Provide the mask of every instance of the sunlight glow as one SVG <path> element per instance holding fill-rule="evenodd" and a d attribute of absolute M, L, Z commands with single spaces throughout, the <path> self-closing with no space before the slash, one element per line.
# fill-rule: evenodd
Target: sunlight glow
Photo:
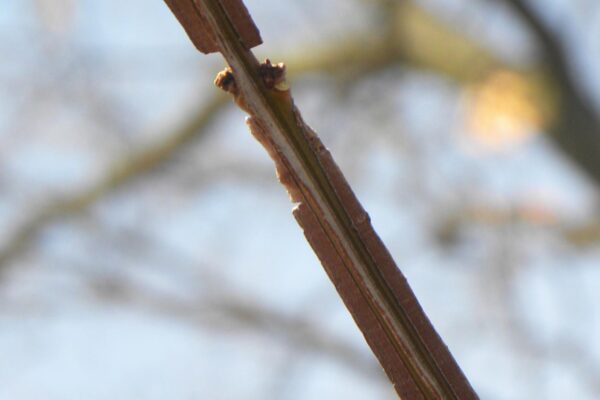
<path fill-rule="evenodd" d="M 535 102 L 534 86 L 517 73 L 501 70 L 493 73 L 480 83 L 467 89 L 466 98 L 467 109 L 466 122 L 468 138 L 487 150 L 506 150 L 521 144 L 533 134 L 538 133 L 542 125 L 542 118 L 541 113 Z"/>

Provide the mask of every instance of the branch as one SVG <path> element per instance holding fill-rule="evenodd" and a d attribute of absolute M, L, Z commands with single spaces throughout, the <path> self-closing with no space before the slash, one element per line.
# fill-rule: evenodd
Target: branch
<path fill-rule="evenodd" d="M 27 250 L 36 239 L 40 231 L 58 219 L 84 211 L 91 205 L 123 186 L 127 183 L 148 173 L 169 160 L 175 153 L 193 140 L 198 138 L 207 130 L 203 129 L 214 120 L 226 99 L 222 96 L 215 96 L 203 109 L 186 121 L 163 141 L 124 157 L 96 183 L 79 193 L 53 202 L 33 213 L 24 224 L 20 226 L 0 252 L 0 272 L 4 273 L 11 261 Z"/>
<path fill-rule="evenodd" d="M 178 317 L 183 321 L 210 329 L 230 328 L 232 324 L 242 327 L 244 331 L 253 330 L 262 334 L 270 334 L 296 351 L 310 353 L 328 358 L 365 376 L 377 379 L 384 378 L 379 367 L 364 353 L 339 338 L 316 329 L 310 321 L 287 314 L 264 304 L 253 302 L 230 293 L 216 290 L 204 296 L 200 296 L 194 299 L 184 299 L 137 286 L 124 277 L 120 276 L 110 280 L 98 281 L 90 281 L 89 287 L 94 295 L 103 300 L 127 304 L 170 317 Z M 226 282 L 220 282 L 219 288 L 227 287 Z M 228 331 L 241 332 L 237 329 Z"/>
<path fill-rule="evenodd" d="M 290 54 L 286 54 L 291 72 L 300 70 L 313 69 L 313 65 L 320 65 L 320 70 L 339 76 L 340 72 L 353 74 L 353 76 L 364 76 L 381 69 L 401 65 L 433 72 L 461 84 L 470 83 L 484 76 L 491 70 L 510 67 L 485 47 L 447 23 L 440 20 L 412 1 L 393 1 L 393 5 L 385 3 L 383 12 L 386 16 L 374 22 L 369 30 L 360 33 L 350 32 L 341 41 L 315 44 L 311 43 L 307 49 L 296 49 Z"/>
<path fill-rule="evenodd" d="M 251 115 L 247 121 L 253 135 L 266 149 L 274 161 L 280 181 L 286 188 L 295 207 L 294 215 L 350 312 L 401 397 L 407 399 L 475 399 L 477 396 L 421 308 L 408 284 L 370 224 L 368 215 L 363 209 L 328 151 L 316 135 L 304 122 L 295 106 L 285 79 L 285 67 L 281 64 L 274 66 L 268 61 L 260 65 L 249 49 L 250 37 L 256 30 L 241 1 L 213 0 L 194 1 L 186 0 L 166 0 L 199 49 L 217 47 L 232 68 L 219 74 L 215 83 L 232 94 L 237 105 Z M 194 33 L 196 25 L 210 35 L 204 36 Z M 194 10 L 188 15 L 181 15 L 186 10 Z"/>
<path fill-rule="evenodd" d="M 556 35 L 538 15 L 530 4 L 525 0 L 501 0 L 512 8 L 525 22 L 540 44 L 543 54 L 543 60 L 558 93 L 556 97 L 559 102 L 560 115 L 551 125 L 549 129 L 550 136 L 561 149 L 584 171 L 593 179 L 597 186 L 600 185 L 600 117 L 574 80 L 566 50 Z"/>

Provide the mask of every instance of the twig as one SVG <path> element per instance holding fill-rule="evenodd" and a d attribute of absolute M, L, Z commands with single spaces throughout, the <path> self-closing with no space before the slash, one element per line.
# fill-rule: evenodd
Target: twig
<path fill-rule="evenodd" d="M 296 204 L 294 215 L 352 315 L 402 399 L 475 399 L 477 396 L 424 313 L 403 276 L 371 226 L 368 215 L 362 208 L 331 156 L 314 132 L 306 125 L 294 105 L 284 75 L 285 69 L 282 64 L 272 65 L 269 61 L 260 65 L 249 49 L 247 35 L 248 14 L 241 11 L 238 15 L 231 12 L 232 2 L 245 9 L 241 1 L 191 0 L 167 0 L 176 14 L 185 8 L 181 3 L 193 3 L 194 16 L 178 17 L 180 21 L 193 21 L 211 32 L 211 38 L 232 68 L 218 75 L 216 84 L 233 94 L 236 104 L 249 113 L 248 124 L 252 133 L 266 149 L 275 162 L 279 178 Z M 190 34 L 191 40 L 198 40 L 198 35 Z M 191 25 L 186 27 L 188 34 L 194 29 Z"/>

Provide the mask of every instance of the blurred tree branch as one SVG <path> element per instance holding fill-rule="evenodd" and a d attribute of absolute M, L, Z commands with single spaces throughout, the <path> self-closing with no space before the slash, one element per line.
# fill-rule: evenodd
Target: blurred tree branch
<path fill-rule="evenodd" d="M 560 150 L 593 179 L 596 185 L 600 186 L 600 117 L 573 78 L 573 72 L 563 44 L 556 34 L 543 21 L 526 0 L 502 0 L 520 17 L 536 38 L 542 50 L 542 58 L 539 63 L 524 70 L 510 65 L 496 57 L 482 45 L 446 22 L 442 21 L 411 1 L 396 1 L 378 0 L 387 17 L 380 19 L 391 26 L 375 27 L 370 35 L 363 35 L 314 51 L 304 51 L 297 62 L 294 57 L 288 57 L 290 68 L 315 63 L 315 59 L 319 59 L 324 71 L 337 73 L 350 71 L 355 79 L 375 70 L 396 65 L 405 65 L 438 73 L 462 84 L 476 81 L 495 69 L 513 69 L 536 87 L 535 100 L 543 115 L 545 124 L 549 134 Z"/>
<path fill-rule="evenodd" d="M 369 351 L 364 351 L 333 334 L 320 330 L 317 324 L 296 314 L 292 315 L 254 300 L 249 296 L 241 297 L 229 291 L 220 289 L 233 286 L 222 280 L 216 289 L 207 293 L 201 286 L 194 291 L 197 295 L 192 298 L 168 294 L 148 287 L 121 274 L 116 275 L 84 277 L 87 289 L 94 298 L 104 304 L 111 303 L 140 310 L 158 317 L 174 318 L 180 322 L 206 331 L 232 335 L 246 335 L 253 331 L 268 340 L 273 339 L 284 347 L 288 347 L 294 354 L 327 359 L 366 378 L 386 382 L 387 378 Z M 47 304 L 29 299 L 23 302 L 13 300 L 1 302 L 0 309 L 3 313 L 15 313 L 19 315 L 31 315 L 37 312 L 48 312 Z M 101 271 L 106 268 L 96 267 Z"/>
<path fill-rule="evenodd" d="M 593 218 L 577 223 L 562 217 L 560 211 L 541 203 L 519 202 L 512 204 L 510 208 L 494 206 L 483 202 L 479 203 L 472 203 L 467 201 L 449 207 L 441 212 L 441 215 L 436 218 L 437 224 L 434 230 L 435 236 L 439 244 L 445 247 L 454 245 L 458 240 L 462 230 L 475 225 L 483 225 L 493 230 L 505 227 L 512 224 L 520 224 L 529 228 L 538 230 L 540 234 L 550 234 L 558 236 L 564 241 L 574 247 L 582 250 L 594 248 L 600 240 L 600 219 Z"/>
<path fill-rule="evenodd" d="M 295 353 L 311 355 L 328 359 L 365 377 L 387 382 L 383 371 L 369 351 L 354 345 L 321 328 L 310 318 L 314 315 L 312 307 L 305 313 L 288 313 L 261 301 L 247 290 L 235 289 L 236 285 L 233 279 L 222 273 L 223 267 L 205 264 L 198 268 L 199 261 L 181 254 L 176 248 L 157 240 L 152 236 L 139 230 L 131 231 L 113 230 L 94 217 L 89 217 L 92 232 L 104 238 L 115 251 L 139 258 L 139 252 L 143 253 L 143 264 L 148 265 L 158 262 L 155 272 L 166 275 L 170 279 L 185 282 L 188 289 L 174 294 L 154 288 L 137 275 L 135 270 L 117 269 L 101 265 L 92 267 L 93 274 L 85 273 L 81 263 L 89 264 L 87 260 L 63 260 L 56 264 L 71 266 L 61 268 L 64 272 L 80 277 L 93 297 L 103 302 L 111 302 L 138 308 L 158 316 L 177 317 L 182 322 L 210 331 L 226 332 L 237 335 L 253 331 L 265 337 L 272 337 Z"/>
<path fill-rule="evenodd" d="M 208 130 L 204 129 L 212 122 L 227 99 L 219 93 L 212 98 L 205 106 L 186 120 L 162 141 L 124 157 L 114 163 L 114 167 L 107 172 L 105 176 L 96 183 L 80 192 L 68 197 L 56 200 L 31 213 L 27 221 L 14 232 L 0 253 L 0 270 L 5 269 L 12 260 L 28 249 L 35 240 L 40 231 L 57 220 L 86 210 L 89 206 L 133 180 L 153 170 L 170 159 L 190 142 L 200 137 Z"/>
<path fill-rule="evenodd" d="M 242 298 L 228 291 L 216 291 L 189 301 L 138 287 L 119 276 L 118 279 L 104 282 L 90 282 L 90 288 L 99 299 L 140 308 L 158 315 L 177 317 L 183 322 L 201 326 L 205 330 L 226 331 L 237 334 L 246 334 L 250 331 L 255 331 L 263 335 L 267 334 L 299 353 L 308 353 L 327 358 L 368 378 L 386 380 L 385 376 L 373 357 L 340 339 L 317 329 L 315 324 L 296 315 L 290 315 L 246 297 Z M 232 285 L 218 285 L 221 289 Z"/>
<path fill-rule="evenodd" d="M 522 275 L 522 263 L 517 262 L 519 243 L 523 241 L 519 234 L 518 221 L 514 219 L 498 230 L 500 237 L 497 243 L 497 255 L 492 262 L 492 268 L 486 273 L 479 275 L 480 282 L 479 286 L 487 291 L 487 300 L 484 304 L 486 314 L 491 309 L 497 309 L 497 317 L 505 327 L 502 331 L 513 348 L 526 355 L 532 360 L 541 361 L 545 364 L 557 363 L 572 371 L 575 376 L 586 382 L 586 386 L 593 394 L 596 399 L 600 393 L 600 366 L 591 354 L 588 346 L 579 342 L 567 331 L 574 328 L 568 325 L 563 327 L 564 332 L 559 332 L 550 340 L 541 338 L 536 322 L 523 318 L 523 306 L 515 292 Z M 557 292 L 554 298 L 563 298 L 568 297 L 565 282 L 561 282 L 553 289 Z"/>
<path fill-rule="evenodd" d="M 312 44 L 308 47 L 283 56 L 289 69 L 293 73 L 299 71 L 318 71 L 336 75 L 343 74 L 358 79 L 378 70 L 395 66 L 404 66 L 434 72 L 462 84 L 470 83 L 485 76 L 489 71 L 500 68 L 511 68 L 507 63 L 494 56 L 491 51 L 451 26 L 410 1 L 384 1 L 382 7 L 381 14 L 385 15 L 373 22 L 373 27 L 366 32 L 355 34 L 351 33 L 341 41 L 334 41 L 319 45 Z"/>
<path fill-rule="evenodd" d="M 527 0 L 501 0 L 512 8 L 520 17 L 536 38 L 542 50 L 541 68 L 546 69 L 556 92 L 556 97 L 559 102 L 559 112 L 557 118 L 549 125 L 549 132 L 551 137 L 559 147 L 566 154 L 595 181 L 596 186 L 600 185 L 600 118 L 597 111 L 592 106 L 589 100 L 573 77 L 574 76 L 565 45 L 558 36 L 542 19 Z"/>

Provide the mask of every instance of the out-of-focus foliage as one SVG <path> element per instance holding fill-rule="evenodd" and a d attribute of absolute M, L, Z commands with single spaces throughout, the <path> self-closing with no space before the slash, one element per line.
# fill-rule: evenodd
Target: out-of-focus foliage
<path fill-rule="evenodd" d="M 268 158 L 245 130 L 242 114 L 211 86 L 213 76 L 222 66 L 220 57 L 197 54 L 170 13 L 161 1 L 6 0 L 0 8 L 0 191 L 0 398 L 90 399 L 237 398 L 392 398 L 394 394 L 290 215 L 291 205 L 276 181 Z M 305 116 L 329 146 L 432 319 L 483 399 L 594 399 L 600 397 L 600 314 L 595 306 L 600 300 L 600 222 L 597 199 L 600 182 L 599 76 L 597 31 L 600 6 L 591 1 L 489 1 L 299 0 L 291 2 L 247 0 L 247 4 L 266 41 L 257 54 L 288 62 L 294 95 Z"/>

